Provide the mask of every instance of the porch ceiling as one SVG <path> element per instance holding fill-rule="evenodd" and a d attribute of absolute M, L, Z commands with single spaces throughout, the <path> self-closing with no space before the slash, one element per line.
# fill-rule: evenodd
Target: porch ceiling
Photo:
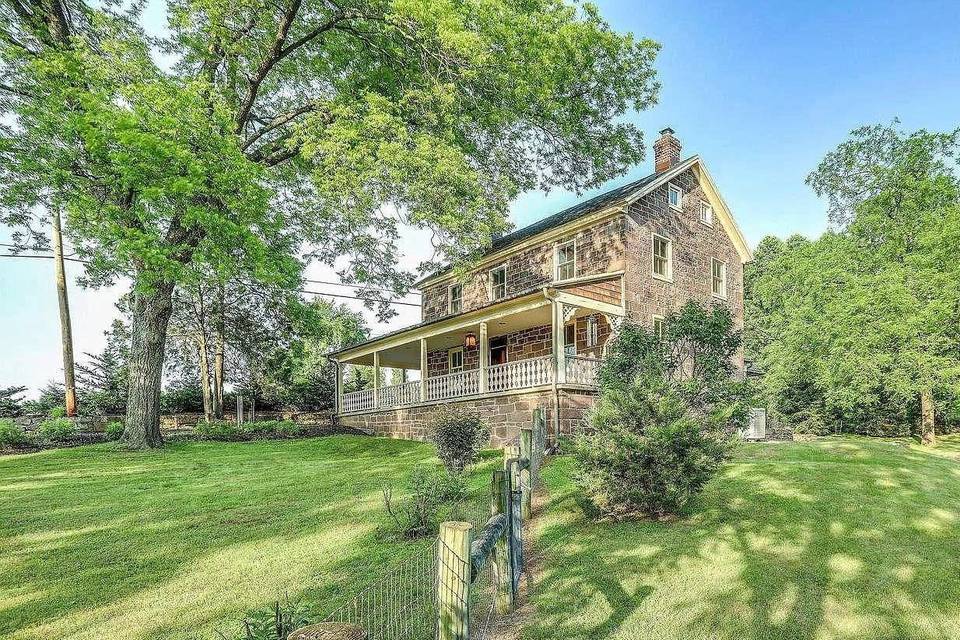
<path fill-rule="evenodd" d="M 551 306 L 546 305 L 487 320 L 488 339 L 508 334 L 522 329 L 551 324 Z M 420 338 L 416 337 L 402 344 L 379 350 L 380 367 L 420 369 Z M 426 337 L 428 351 L 447 349 L 463 345 L 467 334 L 472 333 L 479 339 L 479 322 Z M 358 357 L 343 360 L 345 364 L 373 365 L 373 354 L 369 353 Z"/>
<path fill-rule="evenodd" d="M 511 314 L 487 320 L 488 338 L 494 338 L 537 326 L 551 325 L 552 319 L 552 309 L 549 304 L 531 309 L 527 309 Z M 420 338 L 417 337 L 401 344 L 378 350 L 381 367 L 412 369 L 420 369 Z M 427 337 L 427 351 L 443 350 L 463 345 L 467 334 L 472 333 L 479 339 L 479 322 Z M 374 363 L 373 352 L 357 357 L 343 360 L 344 364 L 366 365 L 371 367 Z M 576 310 L 575 317 L 586 316 L 597 312 L 589 308 L 581 307 Z"/>

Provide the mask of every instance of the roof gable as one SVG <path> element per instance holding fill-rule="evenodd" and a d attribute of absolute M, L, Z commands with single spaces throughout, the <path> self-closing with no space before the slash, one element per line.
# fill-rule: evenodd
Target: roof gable
<path fill-rule="evenodd" d="M 482 258 L 496 254 L 546 232 L 577 221 L 590 214 L 616 206 L 625 206 L 653 191 L 684 171 L 690 169 L 694 171 L 724 228 L 744 262 L 751 260 L 752 255 L 745 238 L 699 156 L 694 155 L 666 171 L 652 174 L 593 197 L 494 240 Z M 433 280 L 449 275 L 452 268 L 448 266 L 421 279 L 415 286 L 421 286 Z"/>

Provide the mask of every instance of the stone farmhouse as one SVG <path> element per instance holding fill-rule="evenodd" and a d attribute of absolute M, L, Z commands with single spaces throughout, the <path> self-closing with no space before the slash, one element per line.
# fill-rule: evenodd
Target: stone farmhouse
<path fill-rule="evenodd" d="M 480 412 L 491 426 L 491 444 L 497 445 L 516 436 L 519 427 L 529 425 L 533 408 L 546 408 L 548 439 L 574 432 L 596 397 L 596 374 L 612 335 L 624 320 L 660 330 L 665 316 L 689 300 L 729 306 L 740 329 L 743 322 L 743 264 L 752 258 L 746 240 L 699 156 L 681 158 L 681 143 L 668 127 L 654 144 L 655 170 L 651 175 L 609 191 L 495 240 L 472 272 L 461 278 L 448 269 L 427 276 L 416 284 L 422 292 L 422 322 L 331 354 L 338 371 L 337 418 L 342 425 L 392 437 L 424 439 L 432 417 L 443 404 Z M 343 364 L 420 370 L 419 380 L 343 393 Z"/>

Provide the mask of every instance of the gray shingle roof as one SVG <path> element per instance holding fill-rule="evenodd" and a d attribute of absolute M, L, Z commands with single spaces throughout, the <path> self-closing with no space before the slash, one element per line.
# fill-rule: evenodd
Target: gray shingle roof
<path fill-rule="evenodd" d="M 485 255 L 510 247 L 540 233 L 574 220 L 580 217 L 599 210 L 610 204 L 628 196 L 635 191 L 645 186 L 657 178 L 660 174 L 654 173 L 645 177 L 607 191 L 503 236 L 494 239 L 490 247 L 484 254 Z M 451 267 L 445 267 L 435 272 L 423 277 L 420 282 L 427 279 L 447 272 Z"/>

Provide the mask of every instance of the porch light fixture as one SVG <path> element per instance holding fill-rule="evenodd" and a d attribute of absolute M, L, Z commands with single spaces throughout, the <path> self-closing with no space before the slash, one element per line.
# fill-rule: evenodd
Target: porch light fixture
<path fill-rule="evenodd" d="M 474 333 L 470 332 L 470 333 L 465 334 L 464 343 L 464 348 L 475 348 L 477 345 L 477 338 Z"/>

